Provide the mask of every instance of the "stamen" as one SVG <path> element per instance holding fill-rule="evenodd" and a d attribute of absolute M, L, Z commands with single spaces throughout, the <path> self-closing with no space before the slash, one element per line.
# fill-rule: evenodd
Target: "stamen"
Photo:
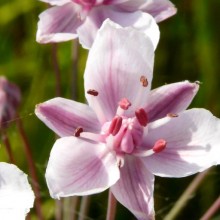
<path fill-rule="evenodd" d="M 98 96 L 98 91 L 97 91 L 93 89 L 89 89 L 87 92 L 87 94 L 93 95 L 94 96 Z"/>
<path fill-rule="evenodd" d="M 92 133 L 90 132 L 82 132 L 81 134 L 80 132 L 80 137 L 83 138 L 97 142 L 101 142 L 104 143 L 105 141 L 105 135 Z"/>
<path fill-rule="evenodd" d="M 75 129 L 74 134 L 75 137 L 80 137 L 80 135 L 83 131 L 83 128 L 81 127 L 79 127 Z"/>
<path fill-rule="evenodd" d="M 124 110 L 127 110 L 131 105 L 131 103 L 128 99 L 124 98 L 122 99 L 120 99 L 122 100 L 118 103 L 120 107 Z"/>
<path fill-rule="evenodd" d="M 145 157 L 150 156 L 156 153 L 159 153 L 165 149 L 166 147 L 167 142 L 163 139 L 158 139 L 160 140 L 156 141 L 152 149 L 146 150 L 140 150 L 137 148 L 131 153 L 135 156 L 141 157 Z"/>
<path fill-rule="evenodd" d="M 178 117 L 178 114 L 170 113 L 169 114 L 168 112 L 167 117 L 172 117 L 170 118 L 177 117 Z"/>
<path fill-rule="evenodd" d="M 148 119 L 147 114 L 143 108 L 141 108 L 135 111 L 135 115 L 137 119 L 140 124 L 140 125 L 145 127 L 147 125 L 148 121 Z"/>
<path fill-rule="evenodd" d="M 143 87 L 147 87 L 148 85 L 148 81 L 146 77 L 142 75 L 140 78 L 140 81 Z"/>
<path fill-rule="evenodd" d="M 109 129 L 109 133 L 113 135 L 114 136 L 118 133 L 121 127 L 122 123 L 122 117 L 118 116 L 115 116 L 110 125 Z"/>
<path fill-rule="evenodd" d="M 163 139 L 159 139 L 159 140 L 155 142 L 153 149 L 154 152 L 157 153 L 158 153 L 164 150 L 166 147 L 167 142 Z"/>

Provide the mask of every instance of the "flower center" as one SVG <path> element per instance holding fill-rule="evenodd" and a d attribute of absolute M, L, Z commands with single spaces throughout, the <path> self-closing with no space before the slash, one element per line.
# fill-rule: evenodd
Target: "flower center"
<path fill-rule="evenodd" d="M 149 156 L 155 153 L 159 153 L 165 149 L 167 143 L 164 139 L 160 139 L 155 142 L 151 149 L 143 150 L 140 146 L 143 137 L 144 129 L 147 129 L 148 119 L 147 114 L 143 108 L 139 108 L 134 112 L 134 116 L 130 117 L 126 116 L 125 112 L 132 104 L 128 99 L 124 98 L 118 103 L 118 108 L 115 115 L 112 120 L 104 123 L 101 130 L 100 134 L 96 134 L 88 132 L 84 132 L 82 127 L 77 128 L 74 133 L 74 136 L 88 139 L 93 141 L 105 143 L 108 148 L 116 153 L 117 158 L 119 167 L 123 166 L 124 160 L 124 155 L 128 154 L 140 157 L 144 157 Z M 98 92 L 95 90 L 88 90 L 87 93 L 93 96 L 98 96 Z"/>
<path fill-rule="evenodd" d="M 106 141 L 106 145 L 112 150 L 121 155 L 122 154 L 131 154 L 134 150 L 141 142 L 143 134 L 143 129 L 147 124 L 147 115 L 144 109 L 139 109 L 135 112 L 135 116 L 133 117 L 125 117 L 124 113 L 131 105 L 131 104 L 128 99 L 124 98 L 119 102 L 116 114 L 116 115 L 110 122 L 106 122 L 103 126 L 102 128 L 102 132 L 105 136 Z"/>

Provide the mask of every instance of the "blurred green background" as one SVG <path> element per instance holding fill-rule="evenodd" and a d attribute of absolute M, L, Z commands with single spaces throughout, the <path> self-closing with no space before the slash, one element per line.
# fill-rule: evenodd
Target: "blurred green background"
<path fill-rule="evenodd" d="M 55 135 L 35 117 L 34 112 L 35 105 L 56 96 L 59 89 L 56 89 L 56 64 L 55 59 L 57 58 L 61 75 L 61 85 L 60 92 L 62 97 L 73 98 L 84 103 L 83 78 L 83 73 L 87 56 L 87 51 L 78 47 L 76 43 L 71 42 L 61 43 L 57 45 L 41 45 L 36 43 L 35 39 L 38 16 L 48 5 L 39 1 L 23 0 L 1 0 L 0 5 L 0 75 L 4 75 L 11 81 L 15 83 L 20 87 L 22 94 L 22 101 L 19 111 L 32 151 L 35 162 L 40 183 L 41 196 L 43 203 L 43 214 L 46 219 L 55 219 L 56 206 L 54 200 L 50 198 L 44 178 L 45 169 L 51 148 L 55 140 Z M 201 82 L 200 90 L 191 106 L 206 108 L 220 118 L 220 101 L 219 97 L 220 89 L 220 24 L 220 0 L 203 1 L 195 0 L 172 0 L 178 10 L 178 14 L 159 24 L 161 33 L 160 42 L 156 51 L 153 87 L 157 87 L 165 84 L 184 80 L 197 81 Z M 219 166 L 211 169 L 209 173 L 205 179 L 176 219 L 185 219 L 192 220 L 199 219 L 220 194 L 220 171 Z M 155 191 L 155 199 L 156 219 L 163 219 L 195 176 L 178 179 L 156 178 Z M 8 133 L 17 164 L 25 173 L 29 172 L 24 154 L 22 141 L 15 125 L 15 121 L 11 121 Z M 90 207 L 87 219 L 104 219 L 107 205 L 107 191 L 101 194 L 92 196 L 90 202 Z M 132 215 L 119 204 L 118 206 L 116 219 L 135 219 Z M 9 161 L 4 147 L 0 147 L 0 161 Z M 37 219 L 33 208 L 31 214 L 32 219 Z M 220 212 L 218 212 L 213 219 L 220 219 Z M 74 59 L 76 52 L 79 58 L 77 63 Z M 77 68 L 77 84 L 75 85 L 75 76 Z"/>

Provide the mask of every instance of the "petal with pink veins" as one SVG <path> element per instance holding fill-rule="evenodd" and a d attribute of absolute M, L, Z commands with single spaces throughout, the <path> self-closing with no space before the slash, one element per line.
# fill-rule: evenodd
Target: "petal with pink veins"
<path fill-rule="evenodd" d="M 40 104 L 36 105 L 35 113 L 39 119 L 45 123 L 52 130 L 61 137 L 68 136 L 73 136 L 76 129 L 80 127 L 87 132 L 97 132 L 101 130 L 100 125 L 98 119 L 93 111 L 88 105 L 79 103 L 74 101 L 62 98 L 55 98 Z"/>
<path fill-rule="evenodd" d="M 124 166 L 120 168 L 121 176 L 117 183 L 110 188 L 112 192 L 118 201 L 134 214 L 137 219 L 142 220 L 146 220 L 146 219 L 150 220 L 154 219 L 154 208 L 153 199 L 154 179 L 154 175 L 147 170 L 139 158 L 127 157 Z"/>
<path fill-rule="evenodd" d="M 40 43 L 44 43 L 59 42 L 65 41 L 77 38 L 76 29 L 82 24 L 84 17 L 81 6 L 77 4 L 70 2 L 72 3 L 68 3 L 61 6 L 55 6 L 49 9 L 48 9 L 39 15 L 39 19 L 40 19 L 38 23 L 37 38 L 36 40 Z"/>
<path fill-rule="evenodd" d="M 69 196 L 80 195 L 82 196 L 101 192 L 105 190 L 111 186 L 119 179 L 120 175 L 119 169 L 117 163 L 116 156 L 108 150 L 104 144 L 99 144 L 92 142 L 88 142 L 79 138 L 73 137 L 64 137 L 56 141 L 51 152 L 48 164 L 46 171 L 46 179 L 50 193 L 53 198 L 65 197 Z"/>
<path fill-rule="evenodd" d="M 187 109 L 194 97 L 197 93 L 199 88 L 199 84 L 197 82 L 193 83 L 190 83 L 189 81 L 186 81 L 182 82 L 174 83 L 162 86 L 151 91 L 150 92 L 149 98 L 146 106 L 145 109 L 148 115 L 148 118 L 150 122 L 154 121 L 161 118 L 166 117 L 169 113 L 173 114 L 177 114 L 182 111 Z"/>
<path fill-rule="evenodd" d="M 111 119 L 115 116 L 119 101 L 124 98 L 127 98 L 131 103 L 131 105 L 125 113 L 127 115 L 133 115 L 136 109 L 146 105 L 149 92 L 151 86 L 153 66 L 154 56 L 154 49 L 150 39 L 140 32 L 130 27 L 126 28 L 122 28 L 109 20 L 106 20 L 99 31 L 89 54 L 84 76 L 85 88 L 86 92 L 91 89 L 97 90 L 98 94 L 97 96 L 93 96 L 86 93 L 86 97 L 90 105 L 94 110 L 102 123 Z M 148 82 L 148 86 L 144 87 L 140 81 L 142 76 L 145 76 Z"/>
<path fill-rule="evenodd" d="M 90 48 L 96 36 L 98 30 L 101 26 L 102 24 L 107 18 L 123 27 L 128 27 L 130 26 L 146 34 L 151 40 L 154 46 L 154 48 L 156 48 L 159 40 L 159 35 L 160 35 L 158 26 L 155 21 L 153 17 L 149 14 L 141 12 L 142 11 L 128 12 L 124 12 L 116 10 L 114 8 L 107 6 L 103 6 L 101 7 L 97 7 L 92 10 L 87 17 L 85 21 L 77 30 L 80 42 L 84 48 Z"/>
<path fill-rule="evenodd" d="M 177 10 L 173 4 L 170 1 L 166 0 L 129 0 L 121 4 L 117 5 L 122 10 L 133 11 L 140 10 L 142 11 L 150 14 L 155 18 L 156 22 L 159 22 L 164 20 L 176 14 Z"/>
<path fill-rule="evenodd" d="M 220 123 L 219 119 L 215 117 L 208 111 L 204 109 L 191 109 L 179 114 L 179 116 L 173 118 L 167 117 L 156 121 L 150 124 L 149 127 L 148 134 L 145 134 L 142 145 L 146 148 L 151 148 L 157 140 L 164 139 L 167 143 L 166 148 L 162 151 L 151 156 L 142 158 L 142 160 L 149 170 L 156 175 L 164 177 L 182 177 L 194 174 L 194 173 L 201 172 L 210 167 L 217 164 L 219 160 L 220 150 L 220 132 L 219 134 L 220 127 Z"/>

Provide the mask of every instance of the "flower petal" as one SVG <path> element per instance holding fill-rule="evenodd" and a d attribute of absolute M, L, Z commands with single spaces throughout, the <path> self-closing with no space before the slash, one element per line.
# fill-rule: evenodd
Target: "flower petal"
<path fill-rule="evenodd" d="M 123 27 L 128 27 L 130 26 L 136 29 L 145 33 L 151 40 L 154 46 L 154 48 L 156 48 L 159 40 L 159 35 L 160 35 L 158 26 L 152 16 L 146 13 L 144 13 L 140 11 L 136 11 L 132 13 L 130 12 L 124 12 L 116 10 L 113 8 L 108 6 L 105 6 L 101 7 L 97 7 L 92 10 L 87 17 L 85 21 L 77 30 L 77 31 L 80 41 L 84 48 L 90 48 L 95 38 L 96 34 L 98 30 L 101 26 L 104 21 L 108 18 L 114 22 L 122 26 Z"/>
<path fill-rule="evenodd" d="M 115 155 L 109 151 L 104 144 L 96 144 L 93 142 L 88 142 L 76 137 L 64 137 L 56 141 L 51 152 L 46 172 L 46 178 L 50 193 L 53 198 L 65 197 L 69 196 L 78 195 L 86 195 L 101 192 L 108 188 L 116 182 L 119 178 L 119 171 Z"/>
<path fill-rule="evenodd" d="M 71 0 L 41 0 L 39 1 L 45 2 L 51 5 L 55 5 L 60 6 L 65 4 L 71 2 Z"/>
<path fill-rule="evenodd" d="M 123 98 L 127 98 L 132 104 L 130 108 L 126 111 L 127 115 L 132 115 L 133 117 L 135 109 L 146 105 L 147 96 L 151 86 L 154 56 L 154 49 L 150 40 L 142 33 L 130 27 L 126 28 L 122 28 L 108 20 L 106 20 L 98 33 L 94 43 L 89 53 L 84 77 L 85 81 L 85 91 L 92 89 L 96 90 L 98 92 L 98 96 L 93 96 L 86 93 L 86 97 L 90 105 L 95 111 L 101 122 L 104 122 L 112 119 L 116 112 L 118 106 L 118 102 Z M 144 76 L 148 82 L 148 86 L 144 87 L 140 81 L 141 76 Z"/>
<path fill-rule="evenodd" d="M 176 114 L 186 109 L 189 105 L 196 94 L 199 88 L 199 84 L 196 82 L 191 84 L 188 80 L 183 82 L 175 83 L 162 86 L 158 88 L 151 91 L 149 97 L 147 104 L 145 108 L 146 112 L 147 112 L 149 121 L 151 121 L 151 122 L 164 117 L 168 114 L 171 113 Z"/>
<path fill-rule="evenodd" d="M 154 209 L 153 198 L 154 178 L 153 174 L 149 172 L 138 158 L 126 158 L 124 166 L 120 169 L 121 173 L 121 176 L 117 183 L 110 188 L 112 192 L 118 201 L 134 214 L 137 219 L 142 220 L 150 219 L 154 219 Z"/>
<path fill-rule="evenodd" d="M 55 98 L 38 105 L 36 107 L 35 113 L 39 119 L 45 123 L 48 127 L 61 137 L 68 136 L 73 136 L 75 129 L 79 127 L 82 127 L 84 131 L 93 132 L 98 132 L 100 129 L 100 125 L 95 114 L 92 110 L 88 105 L 79 103 L 74 101 L 62 98 Z"/>
<path fill-rule="evenodd" d="M 134 0 L 129 0 L 117 6 L 119 7 L 123 10 L 132 11 L 140 10 L 144 12 L 146 12 L 152 15 L 155 19 L 158 22 L 162 21 L 176 14 L 176 10 L 177 11 L 175 7 L 170 1 L 166 0 L 138 0 L 132 1 Z"/>
<path fill-rule="evenodd" d="M 202 109 L 191 109 L 179 114 L 179 117 L 171 118 L 168 117 L 154 122 L 149 125 L 149 133 L 144 135 L 144 141 L 142 145 L 148 148 L 152 147 L 155 142 L 159 139 L 163 139 L 168 143 L 164 150 L 149 157 L 144 158 L 143 160 L 147 168 L 156 175 L 167 177 L 182 177 L 194 174 L 195 173 L 203 171 L 213 165 L 216 165 L 219 160 L 220 146 L 219 147 L 220 139 L 220 120 L 212 115 L 209 111 Z"/>
<path fill-rule="evenodd" d="M 39 15 L 40 21 L 39 19 L 38 25 L 37 36 L 36 38 L 37 42 L 41 43 L 60 42 L 69 40 L 74 39 L 77 37 L 76 30 L 78 26 L 82 24 L 81 14 L 82 10 L 80 6 L 80 5 L 72 3 L 68 3 L 61 6 L 55 6 L 45 11 Z"/>
<path fill-rule="evenodd" d="M 1 162 L 0 165 L 0 211 L 0 219 L 24 219 L 26 215 L 30 210 L 33 206 L 34 200 L 34 194 L 29 184 L 27 179 L 27 175 L 25 174 L 14 165 Z M 18 218 L 9 218 L 9 216 L 11 217 L 13 216 Z M 19 216 L 20 218 L 17 217 Z"/>

